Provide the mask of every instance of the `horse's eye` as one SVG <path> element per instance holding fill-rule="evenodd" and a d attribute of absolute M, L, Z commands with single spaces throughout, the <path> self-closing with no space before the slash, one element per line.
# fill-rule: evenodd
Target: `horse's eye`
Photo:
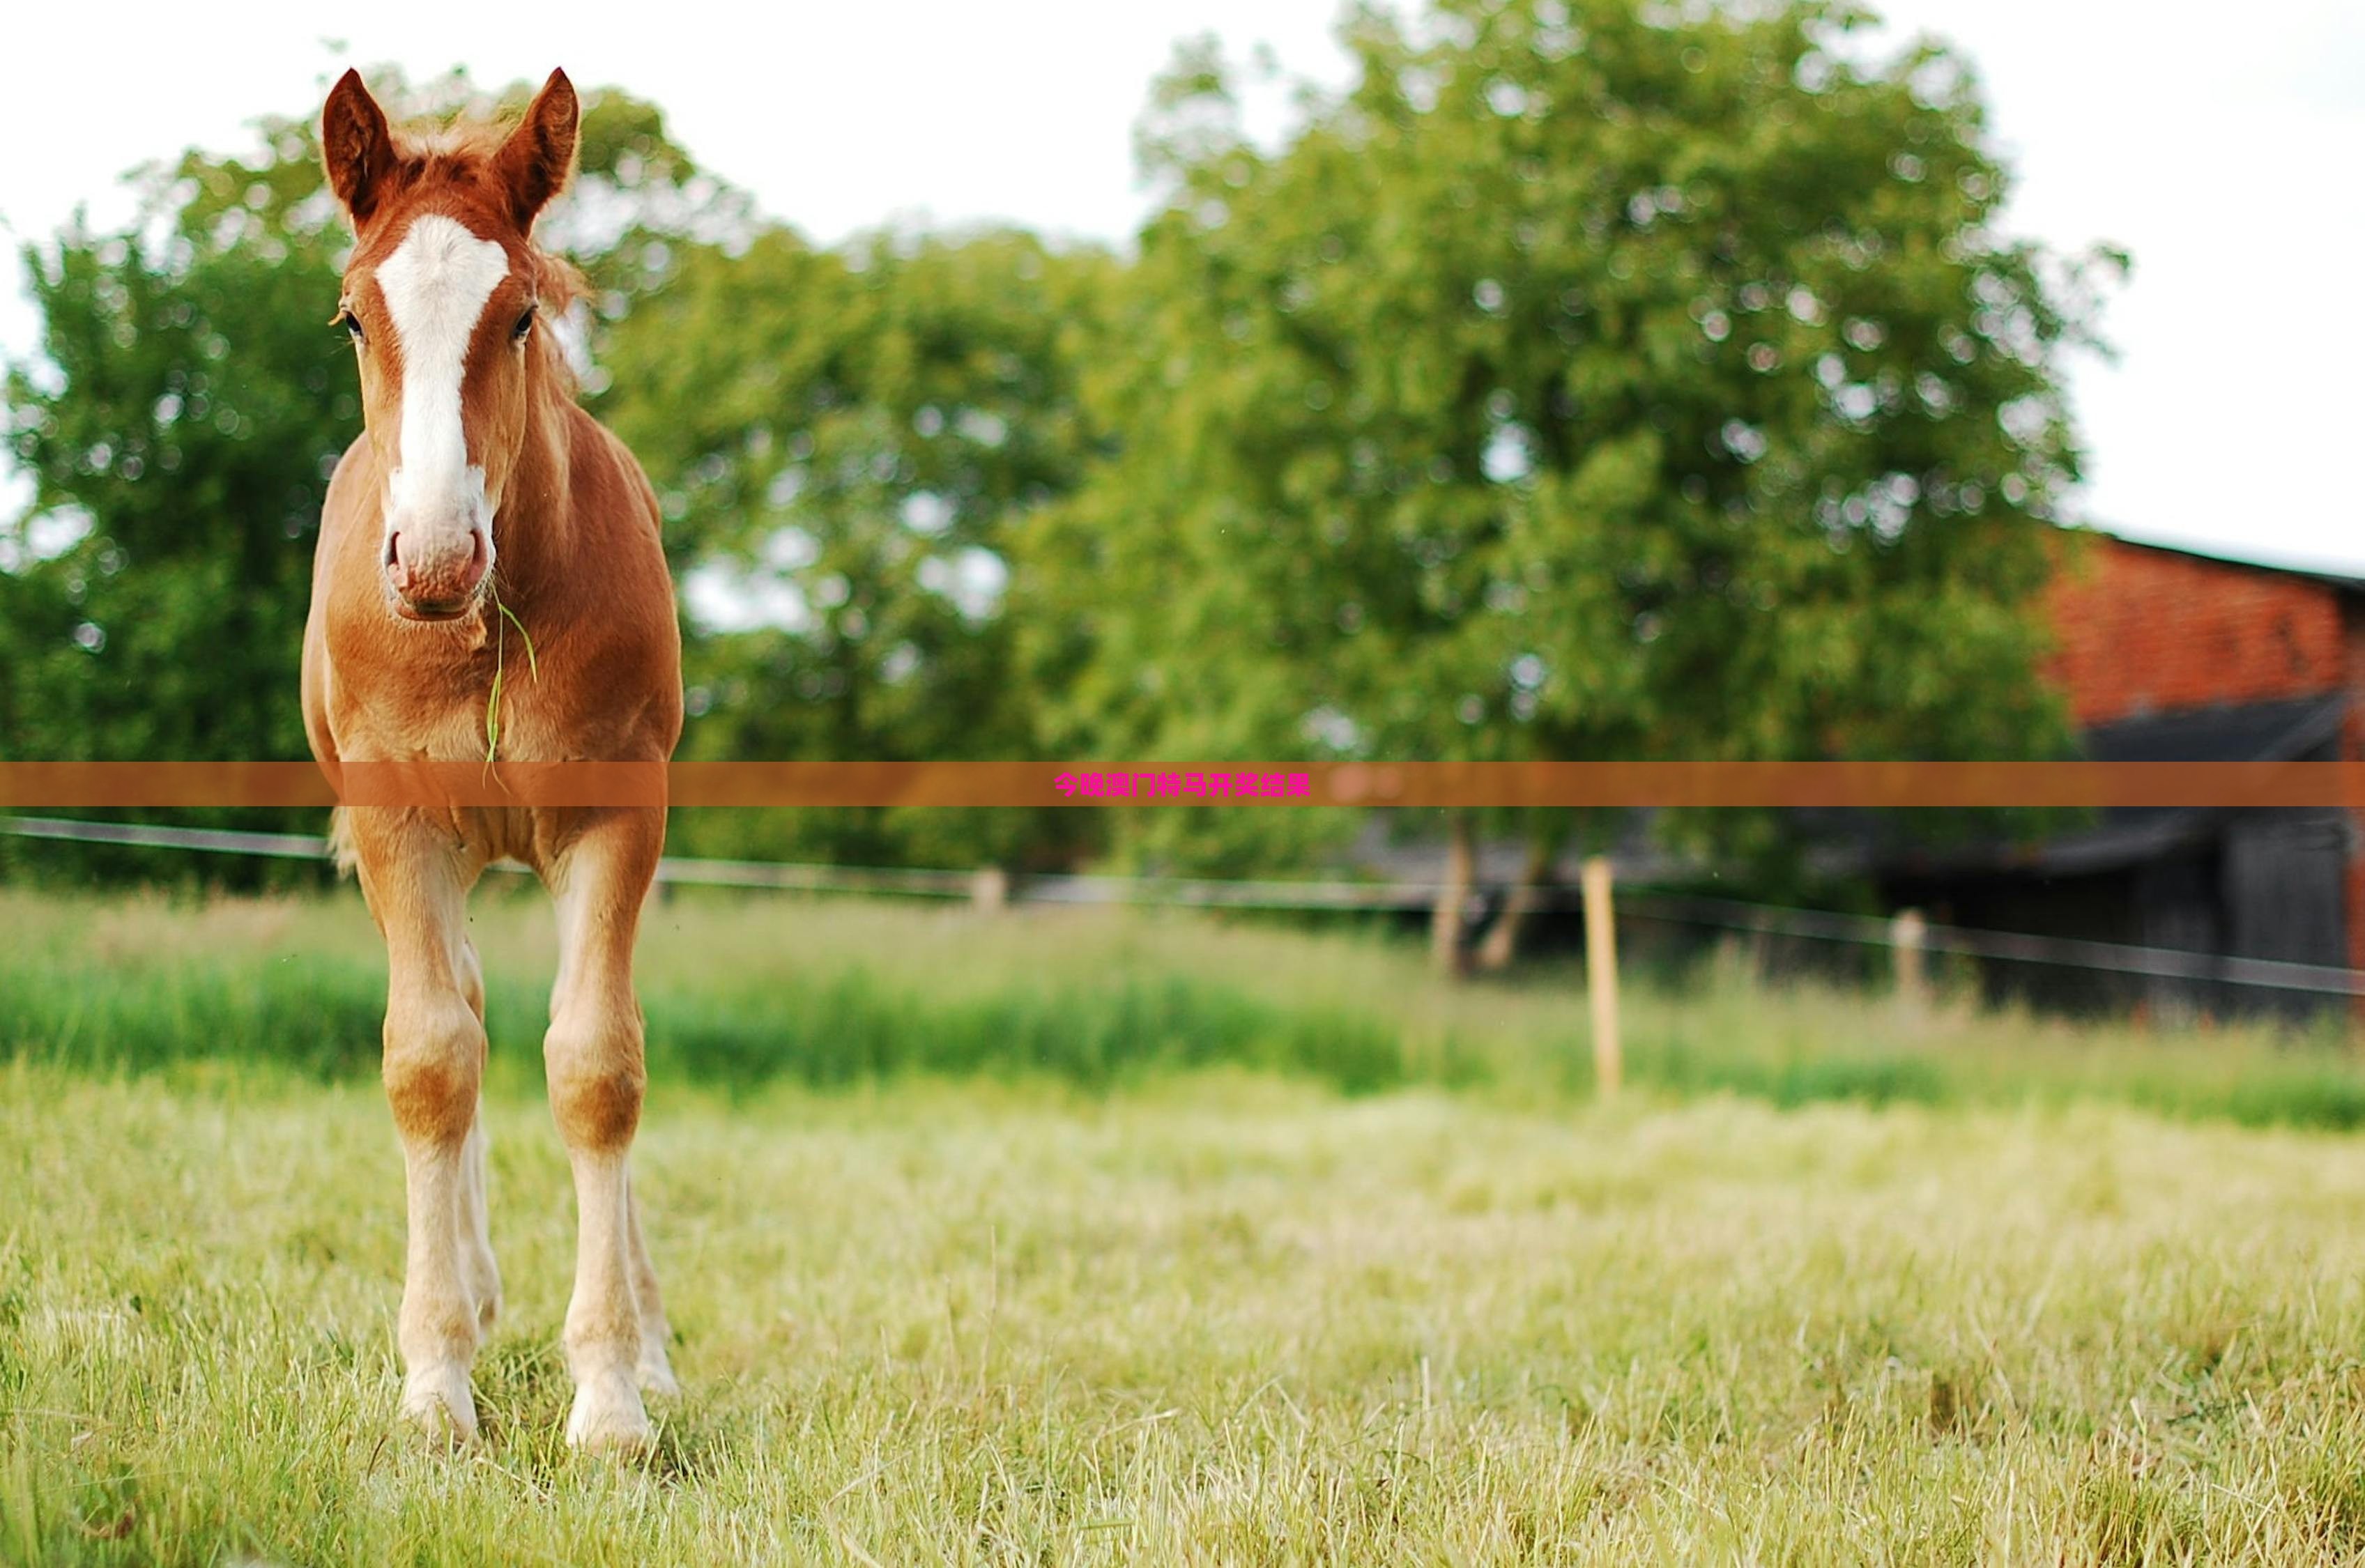
<path fill-rule="evenodd" d="M 536 312 L 533 307 L 529 306 L 521 316 L 512 330 L 512 341 L 521 342 L 528 336 L 534 323 Z"/>
<path fill-rule="evenodd" d="M 365 335 L 361 322 L 349 308 L 341 310 L 331 325 L 342 328 L 356 345 L 365 342 Z"/>

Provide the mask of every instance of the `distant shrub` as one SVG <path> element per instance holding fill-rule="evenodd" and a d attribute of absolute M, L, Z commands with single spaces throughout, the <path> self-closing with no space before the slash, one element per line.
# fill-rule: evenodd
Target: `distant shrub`
<path fill-rule="evenodd" d="M 844 1088 L 906 1076 L 1045 1078 L 1095 1091 L 1172 1070 L 1232 1068 L 1286 1075 L 1360 1094 L 1409 1083 L 1570 1103 L 1592 1093 L 1592 1061 L 1580 994 L 1551 981 L 1436 992 L 1414 946 L 1322 980 L 1317 958 L 1339 957 L 1339 938 L 1256 931 L 1252 946 L 1217 940 L 1218 926 L 1159 927 L 1165 946 L 1036 948 L 1041 936 L 1076 942 L 1083 927 L 947 927 L 916 915 L 835 915 L 790 944 L 731 947 L 747 933 L 736 906 L 716 906 L 641 977 L 651 1069 L 660 1078 L 734 1092 L 780 1081 Z M 2009 1013 L 1969 1013 L 1911 1023 L 1860 995 L 1737 980 L 1631 989 L 1625 1076 L 1640 1094 L 1677 1099 L 1728 1094 L 1789 1107 L 1817 1103 L 1998 1105 L 2114 1100 L 2177 1116 L 2339 1131 L 2365 1128 L 2365 1064 L 2341 1036 L 2222 1029 L 2182 1035 L 2106 1025 L 2043 1025 Z M 168 940 L 78 937 L 86 907 L 36 898 L 17 905 L 15 940 L 0 940 L 0 1059 L 26 1058 L 100 1071 L 151 1071 L 189 1062 L 257 1062 L 315 1078 L 374 1076 L 380 1050 L 386 971 L 368 949 L 309 947 L 298 916 L 281 921 L 267 950 L 202 913 L 153 924 Z M 488 980 L 493 1081 L 521 1092 L 539 1086 L 547 993 L 511 964 L 494 964 Z M 916 962 L 902 944 L 921 941 L 943 960 Z"/>
<path fill-rule="evenodd" d="M 859 969 L 779 978 L 760 988 L 644 991 L 652 1070 L 734 1087 L 783 1077 L 828 1087 L 904 1074 L 1042 1074 L 1096 1088 L 1147 1070 L 1227 1065 L 1309 1076 L 1352 1093 L 1387 1087 L 1406 1076 L 1395 1035 L 1377 1018 L 1319 1008 L 1284 1009 L 1219 983 L 1170 975 L 1039 988 L 1019 984 L 977 998 L 943 998 L 890 985 Z M 0 967 L 0 1056 L 25 1056 L 106 1070 L 145 1070 L 192 1058 L 231 1058 L 267 1060 L 320 1078 L 373 1071 L 379 1053 L 386 981 L 375 967 L 320 956 L 289 964 L 226 957 L 206 960 Z M 494 982 L 488 989 L 488 1025 L 498 1057 L 519 1058 L 496 1070 L 531 1072 L 546 1015 L 533 989 Z"/>

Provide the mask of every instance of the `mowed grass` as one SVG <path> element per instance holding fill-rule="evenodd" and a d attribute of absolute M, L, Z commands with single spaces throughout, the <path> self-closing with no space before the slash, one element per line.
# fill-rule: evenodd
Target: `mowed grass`
<path fill-rule="evenodd" d="M 1581 987 L 1552 966 L 1507 985 L 1439 986 L 1407 946 L 1367 935 L 1069 912 L 1002 917 L 848 903 L 679 900 L 654 910 L 643 951 L 656 1076 L 636 1162 L 687 1384 L 646 1463 L 580 1460 L 559 1440 L 569 1389 L 557 1347 L 574 1238 L 565 1161 L 535 1092 L 540 998 L 552 958 L 546 911 L 523 900 L 482 900 L 476 931 L 493 980 L 494 1224 L 509 1307 L 476 1371 L 488 1440 L 458 1456 L 432 1450 L 396 1424 L 401 1165 L 372 1072 L 383 964 L 358 901 L 107 902 L 0 894 L 0 1562 L 2356 1562 L 2365 1549 L 2365 1144 L 2341 1134 L 2359 1074 L 2344 1043 L 2232 1029 L 2166 1036 L 1754 986 L 1732 967 L 1634 988 L 1631 1094 L 1592 1103 Z"/>

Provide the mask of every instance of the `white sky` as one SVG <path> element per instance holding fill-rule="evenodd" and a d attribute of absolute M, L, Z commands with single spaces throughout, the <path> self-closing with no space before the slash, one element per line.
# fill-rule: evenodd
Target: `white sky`
<path fill-rule="evenodd" d="M 677 137 L 704 165 L 754 192 L 764 208 L 824 242 L 891 218 L 1011 219 L 1054 232 L 1123 240 L 1145 209 L 1131 167 L 1130 128 L 1174 39 L 1213 28 L 1239 50 L 1263 40 L 1291 70 L 1335 82 L 1345 67 L 1329 36 L 1338 0 L 908 0 L 890 5 L 718 6 L 675 0 L 516 7 L 422 0 L 331 8 L 268 0 L 228 7 L 174 5 L 39 6 L 12 16 L 0 65 L 0 217 L 9 241 L 51 233 L 81 202 L 103 221 L 129 211 L 116 175 L 188 144 L 239 149 L 255 115 L 306 112 L 346 62 L 396 62 L 419 77 L 462 64 L 487 84 L 566 68 L 579 85 L 620 84 L 663 106 Z M 2080 364 L 2073 388 L 2091 461 L 2079 514 L 2119 532 L 2254 557 L 2365 570 L 2365 502 L 2343 459 L 2365 450 L 2365 310 L 2354 292 L 2365 251 L 2365 10 L 2351 0 L 2257 0 L 2232 28 L 2224 6 L 2166 0 L 1886 0 L 1894 37 L 1933 30 L 1961 45 L 1986 82 L 1996 135 L 2020 173 L 2012 226 L 2069 251 L 2106 239 L 2133 252 L 2136 272 L 2104 317 L 2120 362 Z M 14 286 L 0 288 L 0 351 L 20 355 L 33 346 L 34 319 Z M 21 487 L 0 484 L 0 508 L 20 504 Z"/>

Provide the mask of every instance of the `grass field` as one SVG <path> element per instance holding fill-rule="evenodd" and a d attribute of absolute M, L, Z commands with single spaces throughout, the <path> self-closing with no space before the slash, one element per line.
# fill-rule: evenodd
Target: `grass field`
<path fill-rule="evenodd" d="M 495 988 L 494 1211 L 510 1310 L 477 1367 L 488 1441 L 458 1459 L 431 1452 L 394 1427 L 400 1164 L 365 1060 L 375 1022 L 373 935 L 350 902 L 196 905 L 44 900 L 0 897 L 0 1562 L 2355 1562 L 2365 1546 L 2365 1144 L 2336 1132 L 2358 1072 L 2345 1049 L 2236 1032 L 2161 1038 L 1947 1011 L 1918 1022 L 1846 997 L 1756 992 L 1728 972 L 1635 997 L 1636 1094 L 1599 1106 L 1583 1093 L 1583 996 L 1553 969 L 1512 988 L 1434 988 L 1412 952 L 1366 938 L 1179 921 L 966 917 L 847 905 L 686 904 L 663 910 L 645 947 L 658 1074 L 638 1159 L 688 1387 L 644 1465 L 577 1460 L 558 1440 L 568 1392 L 555 1346 L 574 1233 L 562 1156 L 533 1092 L 533 984 L 549 959 L 540 913 L 496 902 L 479 923 Z"/>
<path fill-rule="evenodd" d="M 1591 1093 L 1592 1058 L 1581 972 L 1572 960 L 1534 966 L 1511 981 L 1443 986 L 1429 977 L 1420 947 L 1372 929 L 1314 934 L 1287 924 L 1120 911 L 1035 909 L 983 919 L 962 908 L 772 898 L 684 897 L 653 910 L 640 949 L 653 1073 L 737 1094 L 784 1082 L 838 1088 L 932 1076 L 1055 1081 L 1096 1091 L 1190 1069 L 1239 1066 L 1363 1094 L 1426 1082 L 1511 1104 L 1578 1103 Z M 2288 1036 L 2241 1026 L 2166 1033 L 2090 1026 L 1947 1004 L 1916 1019 L 1855 995 L 1754 984 L 1739 963 L 1709 963 L 1689 973 L 1628 984 L 1625 1028 L 1628 1082 L 1672 1099 L 1728 1092 L 1787 1106 L 1822 1102 L 2014 1106 L 2106 1098 L 2186 1116 L 2334 1129 L 2365 1127 L 2365 1059 L 2338 1036 Z M 230 1058 L 333 1081 L 374 1072 L 384 1003 L 384 957 L 358 898 L 227 901 L 61 899 L 0 890 L 0 1055 L 104 1072 Z M 539 1089 L 539 1042 L 555 949 L 546 900 L 498 879 L 478 898 L 472 933 L 486 958 L 496 1081 L 521 1092 Z"/>

